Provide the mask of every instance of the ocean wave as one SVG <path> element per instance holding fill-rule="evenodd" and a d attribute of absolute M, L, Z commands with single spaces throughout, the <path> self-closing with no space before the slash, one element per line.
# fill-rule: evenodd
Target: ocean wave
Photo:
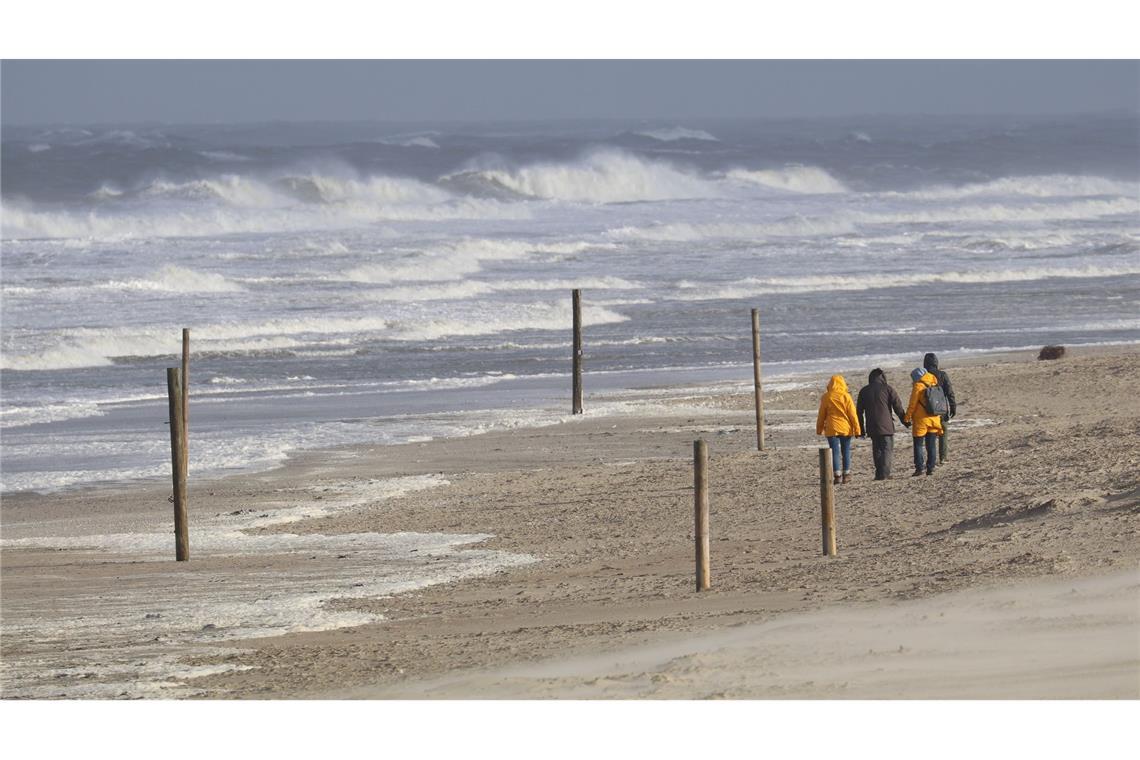
<path fill-rule="evenodd" d="M 759 185 L 777 189 L 806 194 L 827 194 L 849 192 L 845 185 L 821 168 L 809 166 L 789 166 L 781 169 L 752 170 L 742 169 L 734 169 L 727 172 L 725 176 L 728 180 Z"/>
<path fill-rule="evenodd" d="M 775 237 L 803 237 L 844 235 L 856 232 L 856 223 L 848 216 L 835 215 L 826 217 L 792 217 L 769 222 L 755 223 L 731 222 L 699 223 L 679 222 L 638 227 L 629 226 L 607 230 L 605 234 L 609 239 L 669 242 L 690 242 L 711 239 L 743 239 Z"/>
<path fill-rule="evenodd" d="M 718 138 L 706 131 L 675 126 L 676 127 L 639 131 L 633 134 L 664 142 L 673 142 L 683 140 L 688 140 L 720 142 Z"/>
<path fill-rule="evenodd" d="M 168 264 L 148 278 L 106 283 L 96 286 L 102 289 L 129 290 L 144 290 L 177 293 L 217 293 L 240 292 L 246 289 L 218 274 L 205 272 L 200 272 L 176 265 Z"/>
<path fill-rule="evenodd" d="M 821 275 L 790 277 L 746 278 L 729 286 L 719 287 L 692 281 L 682 281 L 678 283 L 679 292 L 673 294 L 678 300 L 691 301 L 740 299 L 762 294 L 849 291 L 906 287 L 930 284 L 984 284 L 1014 282 L 1026 282 L 1050 279 L 1077 279 L 1118 277 L 1140 274 L 1140 264 L 1111 267 L 1089 265 L 1081 267 L 1038 267 L 984 271 L 880 274 L 870 275 Z"/>
<path fill-rule="evenodd" d="M 195 350 L 199 354 L 224 353 L 253 353 L 301 348 L 317 343 L 326 348 L 338 341 L 330 336 L 348 336 L 347 340 L 364 338 L 404 341 L 434 340 L 446 337 L 476 336 L 523 330 L 553 330 L 566 328 L 572 321 L 570 299 L 562 299 L 557 302 L 501 305 L 463 318 L 431 320 L 393 320 L 376 317 L 316 317 L 192 326 Z M 174 327 L 122 328 L 76 328 L 37 336 L 32 347 L 17 353 L 7 350 L 0 353 L 0 369 L 25 371 L 67 369 L 111 365 L 126 358 L 175 355 L 180 349 L 180 329 Z M 583 309 L 583 320 L 589 326 L 627 321 L 626 316 L 600 306 L 588 306 Z"/>
<path fill-rule="evenodd" d="M 0 410 L 0 426 L 5 428 L 91 417 L 104 414 L 95 402 L 83 401 L 52 403 L 40 405 L 27 405 L 6 403 Z"/>
<path fill-rule="evenodd" d="M 112 200 L 120 198 L 126 193 L 123 190 L 111 183 L 103 183 L 99 188 L 89 194 L 88 197 L 94 200 L 101 201 Z"/>
<path fill-rule="evenodd" d="M 1140 197 L 1140 184 L 1135 181 L 1120 181 L 1097 176 L 1075 175 L 1039 175 L 1010 177 L 956 186 L 935 186 L 908 192 L 894 192 L 880 193 L 884 196 L 929 200 L 955 199 L 987 196 L 1002 197 L 1017 196 L 1041 198 L 1061 197 L 1116 196 L 1132 198 Z"/>
<path fill-rule="evenodd" d="M 674 223 L 613 228 L 604 232 L 608 239 L 688 242 L 709 239 L 761 239 L 769 237 L 836 235 L 852 234 L 865 227 L 972 222 L 983 224 L 1087 220 L 1140 214 L 1140 200 L 1128 198 L 1093 199 L 1054 203 L 1013 204 L 1003 203 L 961 205 L 893 212 L 859 211 L 842 211 L 826 216 L 797 216 L 766 222 Z"/>
<path fill-rule="evenodd" d="M 103 132 L 95 133 L 85 130 L 80 130 L 68 133 L 67 137 L 78 138 L 69 141 L 76 145 L 110 145 L 140 149 L 170 147 L 170 142 L 161 132 L 153 131 L 143 134 L 131 130 L 121 129 L 113 129 Z"/>
<path fill-rule="evenodd" d="M 248 379 L 230 377 L 230 376 L 219 375 L 209 378 L 208 383 L 212 385 L 224 385 L 228 386 L 233 385 L 240 385 L 248 383 Z"/>
<path fill-rule="evenodd" d="M 299 202 L 309 204 L 438 204 L 453 199 L 450 194 L 414 179 L 379 176 L 356 178 L 312 173 L 301 175 L 288 175 L 266 180 L 235 174 L 226 174 L 213 178 L 177 182 L 160 179 L 153 181 L 136 191 L 137 197 L 199 201 L 212 200 L 239 208 L 271 208 L 292 206 Z"/>
<path fill-rule="evenodd" d="M 412 303 L 428 301 L 459 300 L 466 300 L 490 293 L 493 289 L 490 284 L 474 281 L 464 281 L 460 282 L 439 282 L 430 284 L 401 286 L 378 289 L 361 295 L 362 300 L 372 300 L 384 302 L 401 302 Z"/>
<path fill-rule="evenodd" d="M 234 282 L 219 274 L 198 271 L 176 265 L 168 264 L 147 277 L 124 280 L 116 280 L 78 285 L 62 285 L 55 283 L 39 286 L 4 286 L 3 293 L 8 296 L 44 298 L 75 298 L 101 291 L 127 292 L 131 291 L 197 294 L 242 292 L 246 290 L 241 284 Z"/>
<path fill-rule="evenodd" d="M 506 261 L 523 259 L 536 254 L 562 256 L 573 255 L 595 247 L 613 247 L 612 243 L 594 243 L 583 241 L 548 243 L 506 239 L 465 238 L 460 240 L 441 244 L 434 250 L 386 262 L 361 265 L 327 278 L 374 284 L 391 284 L 403 282 L 434 282 L 458 280 L 480 271 L 485 261 Z"/>
<path fill-rule="evenodd" d="M 1140 198 L 1117 198 L 1097 200 L 1082 200 L 1059 203 L 1012 204 L 1004 203 L 942 207 L 895 213 L 869 213 L 852 215 L 854 220 L 863 224 L 922 224 L 970 221 L 986 223 L 995 222 L 1040 222 L 1077 220 L 1140 214 Z"/>
<path fill-rule="evenodd" d="M 440 147 L 432 137 L 425 134 L 401 136 L 395 136 L 377 139 L 376 142 L 387 145 L 401 147 L 425 148 L 438 150 Z"/>
<path fill-rule="evenodd" d="M 203 151 L 198 151 L 198 155 L 211 160 L 223 162 L 246 162 L 254 160 L 248 156 L 231 151 L 221 150 L 205 150 Z"/>
<path fill-rule="evenodd" d="M 454 198 L 451 194 L 415 179 L 392 177 L 380 175 L 363 178 L 350 178 L 318 174 L 283 177 L 274 181 L 274 186 L 287 192 L 290 196 L 306 202 L 333 204 L 367 203 L 374 204 L 408 204 L 431 205 L 444 203 Z"/>
<path fill-rule="evenodd" d="M 520 197 L 584 203 L 612 203 L 718 197 L 723 193 L 716 183 L 664 162 L 651 162 L 621 151 L 599 150 L 587 154 L 576 161 L 567 163 L 538 163 L 515 168 L 475 169 L 445 176 L 443 180 L 453 183 L 461 181 L 468 185 L 480 183 L 488 188 L 515 194 Z"/>
<path fill-rule="evenodd" d="M 587 290 L 635 290 L 645 288 L 643 284 L 616 277 L 603 277 L 572 279 L 548 279 L 544 280 L 534 279 L 499 280 L 487 284 L 493 291 L 533 291 L 582 289 Z"/>
<path fill-rule="evenodd" d="M 69 211 L 47 210 L 16 203 L 2 203 L 3 239 L 14 240 L 43 239 L 71 239 L 109 241 L 177 237 L 193 238 L 244 233 L 300 232 L 322 230 L 340 230 L 372 225 L 379 222 L 470 220 L 517 220 L 531 218 L 531 212 L 523 206 L 476 198 L 455 199 L 433 204 L 379 202 L 363 200 L 338 204 L 310 204 L 277 206 L 270 196 L 261 196 L 266 203 L 249 203 L 244 207 L 207 207 L 140 209 L 132 208 L 102 211 Z"/>
<path fill-rule="evenodd" d="M 572 323 L 572 307 L 567 298 L 555 303 L 533 304 L 508 307 L 496 310 L 496 315 L 489 314 L 479 319 L 467 320 L 446 319 L 410 322 L 393 321 L 390 325 L 390 331 L 385 338 L 403 341 L 428 341 L 448 337 L 478 336 L 523 330 L 564 330 Z M 583 326 L 592 326 L 625 322 L 629 318 L 606 308 L 594 306 L 584 306 L 582 310 Z"/>

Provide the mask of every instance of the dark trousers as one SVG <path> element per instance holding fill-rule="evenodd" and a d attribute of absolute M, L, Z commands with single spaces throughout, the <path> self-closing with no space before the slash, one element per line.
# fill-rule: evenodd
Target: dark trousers
<path fill-rule="evenodd" d="M 948 442 L 948 417 L 944 415 L 941 418 L 943 430 L 943 434 L 939 437 L 938 450 L 939 463 L 943 463 L 948 462 L 949 449 Z"/>
<path fill-rule="evenodd" d="M 913 437 L 914 459 L 915 467 L 916 471 L 924 470 L 929 474 L 933 472 L 937 463 L 937 440 L 939 437 L 937 433 L 928 433 L 922 437 Z M 924 464 L 924 449 L 926 455 Z"/>
<path fill-rule="evenodd" d="M 892 464 L 893 442 L 893 435 L 871 435 L 872 451 L 876 480 L 882 480 L 890 477 Z"/>

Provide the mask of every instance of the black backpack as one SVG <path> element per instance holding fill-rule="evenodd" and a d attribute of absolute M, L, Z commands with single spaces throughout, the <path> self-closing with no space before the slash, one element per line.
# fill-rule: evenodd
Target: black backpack
<path fill-rule="evenodd" d="M 932 386 L 924 384 L 926 388 L 924 395 L 924 407 L 929 414 L 934 415 L 943 416 L 949 414 L 949 405 L 945 393 L 941 387 L 937 385 Z"/>

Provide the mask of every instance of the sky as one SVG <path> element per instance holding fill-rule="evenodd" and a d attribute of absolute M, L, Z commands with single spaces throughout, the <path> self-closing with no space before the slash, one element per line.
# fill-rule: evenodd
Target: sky
<path fill-rule="evenodd" d="M 0 66 L 0 121 L 8 125 L 158 122 L 173 123 L 228 123 L 281 121 L 482 121 L 592 118 L 649 119 L 834 117 L 847 115 L 1066 114 L 1117 110 L 1140 111 L 1140 60 L 981 61 L 977 60 L 875 61 L 749 60 L 72 60 L 5 60 Z"/>

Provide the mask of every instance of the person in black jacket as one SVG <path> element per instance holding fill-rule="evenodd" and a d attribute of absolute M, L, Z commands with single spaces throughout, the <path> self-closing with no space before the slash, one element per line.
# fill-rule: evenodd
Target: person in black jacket
<path fill-rule="evenodd" d="M 943 434 L 939 438 L 938 446 L 939 452 L 939 464 L 948 463 L 948 420 L 953 418 L 956 414 L 956 399 L 950 379 L 947 373 L 939 369 L 938 359 L 935 353 L 926 353 L 923 362 L 923 367 L 937 378 L 938 385 L 942 387 L 948 401 L 949 411 L 948 415 L 942 415 Z"/>
<path fill-rule="evenodd" d="M 867 385 L 859 391 L 856 408 L 863 436 L 870 435 L 872 442 L 872 450 L 875 472 L 875 480 L 884 480 L 890 478 L 892 461 L 894 426 L 892 411 L 906 427 L 910 426 L 904 421 L 905 410 L 897 393 L 887 382 L 883 370 L 876 368 L 870 372 Z"/>

